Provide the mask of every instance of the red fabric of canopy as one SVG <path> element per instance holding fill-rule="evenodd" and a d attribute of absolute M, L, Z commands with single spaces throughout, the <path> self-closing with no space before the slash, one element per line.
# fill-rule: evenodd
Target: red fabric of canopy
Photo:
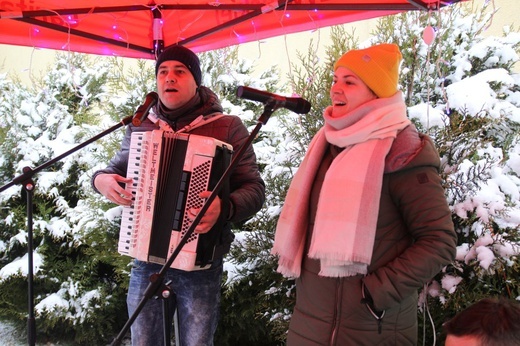
<path fill-rule="evenodd" d="M 186 46 L 197 52 L 206 51 L 277 36 L 310 30 L 413 10 L 433 10 L 462 0 L 390 0 L 386 1 L 368 0 L 296 0 L 290 1 L 220 0 L 151 1 L 137 0 L 0 0 L 0 43 L 104 55 L 153 59 L 156 52 L 169 45 L 178 44 Z"/>

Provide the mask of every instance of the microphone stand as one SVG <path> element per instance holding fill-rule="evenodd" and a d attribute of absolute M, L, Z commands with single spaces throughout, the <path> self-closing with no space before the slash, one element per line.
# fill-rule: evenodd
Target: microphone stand
<path fill-rule="evenodd" d="M 120 345 L 123 339 L 133 323 L 145 305 L 147 301 L 155 296 L 164 299 L 168 298 L 172 292 L 169 286 L 169 282 L 165 284 L 163 282 L 166 273 L 180 252 L 182 248 L 187 242 L 214 199 L 225 182 L 229 177 L 233 170 L 241 159 L 243 155 L 258 133 L 263 124 L 265 125 L 274 111 L 282 106 L 279 100 L 270 97 L 265 104 L 264 111 L 257 121 L 257 124 L 233 159 L 213 189 L 183 237 L 181 239 L 173 252 L 157 274 L 155 273 L 150 276 L 150 282 L 147 287 L 143 296 L 136 309 L 111 345 L 116 346 Z M 168 310 L 163 303 L 163 315 L 164 337 L 165 346 L 169 343 L 168 330 L 171 326 L 165 321 L 169 321 Z M 156 294 L 159 289 L 163 290 L 159 296 Z"/>
<path fill-rule="evenodd" d="M 47 162 L 33 169 L 29 167 L 24 167 L 22 174 L 16 177 L 9 183 L 0 188 L 1 192 L 16 184 L 22 184 L 27 196 L 27 224 L 28 242 L 27 246 L 28 250 L 28 318 L 27 323 L 28 345 L 34 346 L 36 342 L 36 330 L 34 308 L 33 271 L 33 198 L 35 186 L 34 182 L 32 178 L 35 174 L 59 161 L 69 155 L 123 126 L 127 125 L 132 121 L 135 116 L 128 116 L 119 123 L 106 130 L 66 152 Z"/>

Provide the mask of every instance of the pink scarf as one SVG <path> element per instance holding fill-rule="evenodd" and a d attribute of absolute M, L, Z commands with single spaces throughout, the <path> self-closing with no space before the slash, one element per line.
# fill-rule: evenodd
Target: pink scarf
<path fill-rule="evenodd" d="M 345 149 L 334 159 L 325 176 L 318 203 L 314 229 L 308 256 L 320 260 L 321 265 L 320 276 L 339 277 L 366 274 L 373 250 L 385 160 L 395 138 L 400 131 L 411 123 L 406 116 L 406 110 L 401 91 L 391 97 L 377 99 L 367 102 L 341 118 L 330 118 L 331 106 L 324 111 L 325 126 L 318 132 L 311 142 L 307 153 L 291 183 L 277 226 L 272 253 L 279 256 L 279 272 L 288 277 L 298 277 L 300 274 L 308 224 L 308 204 L 314 178 L 329 143 Z"/>

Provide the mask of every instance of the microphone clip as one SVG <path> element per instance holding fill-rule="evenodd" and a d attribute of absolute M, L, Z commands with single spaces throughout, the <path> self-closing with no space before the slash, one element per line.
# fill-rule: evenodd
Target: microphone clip
<path fill-rule="evenodd" d="M 132 119 L 132 125 L 136 126 L 137 127 L 141 126 L 142 122 L 147 118 L 148 114 L 152 107 L 156 105 L 159 99 L 158 94 L 155 92 L 151 92 L 146 95 L 144 103 L 138 107 Z"/>

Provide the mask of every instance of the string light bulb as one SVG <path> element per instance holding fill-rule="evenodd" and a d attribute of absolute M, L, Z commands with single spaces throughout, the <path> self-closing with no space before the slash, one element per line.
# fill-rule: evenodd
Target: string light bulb
<path fill-rule="evenodd" d="M 436 31 L 435 28 L 429 25 L 423 30 L 423 34 L 422 37 L 424 42 L 429 46 L 432 44 L 435 39 L 436 35 Z"/>

